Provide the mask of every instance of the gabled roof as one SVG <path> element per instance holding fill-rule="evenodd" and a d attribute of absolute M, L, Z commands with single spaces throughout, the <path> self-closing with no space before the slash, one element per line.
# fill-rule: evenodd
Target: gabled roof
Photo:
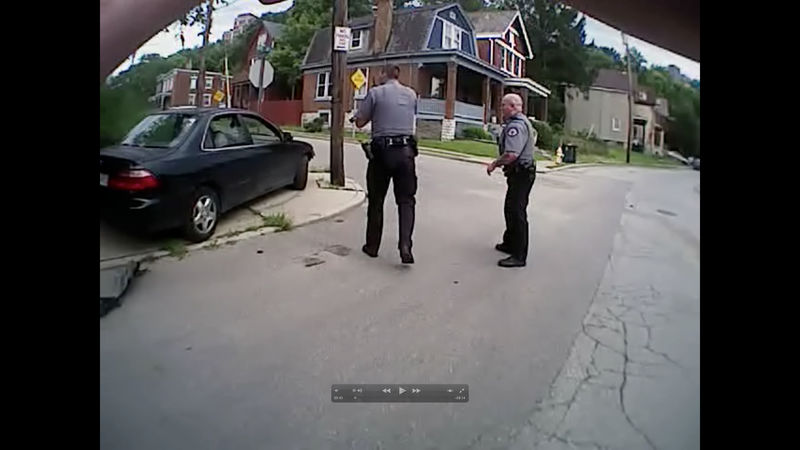
<path fill-rule="evenodd" d="M 467 15 L 474 27 L 476 38 L 501 38 L 513 24 L 515 20 L 519 20 L 521 27 L 522 33 L 528 53 L 529 58 L 533 57 L 532 49 L 530 43 L 527 32 L 518 10 L 482 10 L 469 13 Z"/>
<path fill-rule="evenodd" d="M 263 27 L 267 30 L 269 34 L 273 39 L 277 38 L 281 36 L 285 27 L 285 25 L 279 23 L 267 21 L 262 21 Z"/>
<path fill-rule="evenodd" d="M 591 86 L 600 88 L 618 90 L 628 92 L 628 77 L 626 73 L 611 69 L 599 69 L 597 76 Z"/>
<path fill-rule="evenodd" d="M 429 33 L 435 14 L 438 10 L 459 5 L 456 3 L 444 5 L 431 5 L 415 8 L 398 9 L 393 11 L 391 31 L 385 51 L 381 55 L 422 51 L 427 48 Z M 317 31 L 312 40 L 302 65 L 330 63 L 331 43 L 331 31 L 330 26 Z M 372 15 L 351 19 L 347 24 L 352 28 L 359 28 L 372 27 L 374 20 Z M 364 54 L 368 54 L 370 45 L 365 45 Z"/>
<path fill-rule="evenodd" d="M 501 34 L 507 29 L 509 25 L 518 13 L 516 10 L 485 10 L 466 13 L 472 23 L 476 33 L 496 33 Z"/>

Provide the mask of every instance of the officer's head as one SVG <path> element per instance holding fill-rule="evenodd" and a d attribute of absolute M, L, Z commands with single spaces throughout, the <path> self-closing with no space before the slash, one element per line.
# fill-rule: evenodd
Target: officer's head
<path fill-rule="evenodd" d="M 379 75 L 379 80 L 378 80 L 380 84 L 384 84 L 388 80 L 392 79 L 397 80 L 399 76 L 400 71 L 400 67 L 395 64 L 387 64 L 383 66 Z"/>
<path fill-rule="evenodd" d="M 522 111 L 522 98 L 517 94 L 511 93 L 505 95 L 502 100 L 502 110 L 503 118 L 506 119 L 511 116 Z"/>

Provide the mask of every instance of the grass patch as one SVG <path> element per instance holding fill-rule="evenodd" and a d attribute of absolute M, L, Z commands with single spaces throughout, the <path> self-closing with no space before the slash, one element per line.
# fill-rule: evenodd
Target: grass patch
<path fill-rule="evenodd" d="M 265 226 L 277 228 L 278 231 L 289 231 L 292 227 L 292 222 L 290 218 L 284 213 L 274 213 L 262 218 Z"/>
<path fill-rule="evenodd" d="M 498 148 L 496 144 L 471 140 L 463 140 L 443 141 L 424 139 L 419 140 L 419 147 L 425 147 L 446 150 L 475 156 L 488 157 L 493 158 L 498 156 Z"/>
<path fill-rule="evenodd" d="M 177 239 L 172 239 L 164 244 L 164 245 L 161 249 L 168 252 L 172 256 L 181 259 L 189 252 L 184 241 Z"/>

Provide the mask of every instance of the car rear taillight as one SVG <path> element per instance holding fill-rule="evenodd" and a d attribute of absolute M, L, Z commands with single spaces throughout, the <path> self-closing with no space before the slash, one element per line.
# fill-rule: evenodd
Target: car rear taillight
<path fill-rule="evenodd" d="M 159 183 L 156 177 L 150 171 L 138 169 L 140 170 L 129 170 L 121 172 L 113 176 L 109 179 L 108 186 L 111 189 L 130 191 L 140 191 L 157 188 Z"/>

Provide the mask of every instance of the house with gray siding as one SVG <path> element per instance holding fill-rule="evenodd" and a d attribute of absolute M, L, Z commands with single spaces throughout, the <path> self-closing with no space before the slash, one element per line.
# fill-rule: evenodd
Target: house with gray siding
<path fill-rule="evenodd" d="M 601 69 L 591 86 L 584 92 L 575 87 L 565 88 L 565 129 L 573 133 L 588 132 L 602 140 L 625 146 L 628 138 L 628 83 L 628 75 L 624 72 L 608 69 Z M 646 153 L 663 154 L 665 129 L 668 118 L 668 105 L 665 99 L 656 98 L 652 91 L 644 87 L 638 88 L 634 80 L 633 96 L 634 94 L 632 140 L 634 148 L 639 149 Z"/>

